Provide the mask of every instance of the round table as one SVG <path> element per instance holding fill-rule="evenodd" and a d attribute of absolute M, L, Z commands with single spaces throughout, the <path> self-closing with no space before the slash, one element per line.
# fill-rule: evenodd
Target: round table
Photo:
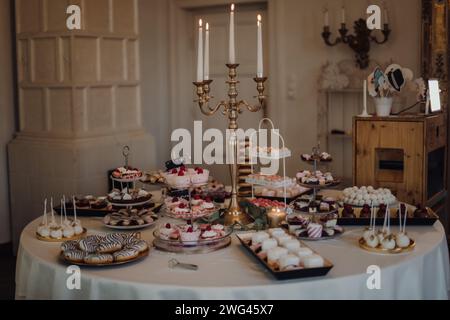
<path fill-rule="evenodd" d="M 331 261 L 335 266 L 326 277 L 284 281 L 277 281 L 251 256 L 242 247 L 234 235 L 232 245 L 218 252 L 200 255 L 176 255 L 158 251 L 155 248 L 145 260 L 133 264 L 99 269 L 91 268 L 81 268 L 81 290 L 69 290 L 66 284 L 71 274 L 66 273 L 68 266 L 58 260 L 60 244 L 42 242 L 36 239 L 35 230 L 40 221 L 36 220 L 29 224 L 22 233 L 17 263 L 16 278 L 16 299 L 181 299 L 209 299 L 216 300 L 237 299 L 242 300 L 293 299 L 297 300 L 314 299 L 448 299 L 449 283 L 449 260 L 447 243 L 443 226 L 438 222 L 432 227 L 410 227 L 407 232 L 417 241 L 417 246 L 413 252 L 396 256 L 386 256 L 368 253 L 359 248 L 357 242 L 362 233 L 362 228 L 347 227 L 345 234 L 338 239 L 319 242 L 306 242 L 309 246 Z M 100 218 L 82 218 L 83 224 L 88 230 L 88 234 L 107 233 L 113 231 L 104 227 Z M 181 269 L 170 269 L 167 262 L 174 256 L 180 261 L 199 265 L 199 271 L 189 271 Z M 368 274 L 368 266 L 377 266 L 381 269 L 380 277 L 381 289 L 369 289 L 368 283 L 372 274 Z M 142 231 L 143 239 L 151 243 L 153 239 L 153 228 Z"/>

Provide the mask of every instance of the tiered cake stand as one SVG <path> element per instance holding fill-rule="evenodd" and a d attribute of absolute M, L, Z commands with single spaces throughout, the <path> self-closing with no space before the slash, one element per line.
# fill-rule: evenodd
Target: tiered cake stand
<path fill-rule="evenodd" d="M 250 144 L 252 141 L 253 135 L 261 133 L 263 123 L 266 122 L 270 124 L 271 128 L 271 132 L 277 136 L 281 140 L 282 144 L 281 149 L 279 153 L 274 153 L 268 154 L 255 151 L 258 150 L 258 145 L 254 147 L 255 146 L 250 145 L 250 152 L 251 174 L 255 173 L 254 172 L 254 164 L 258 158 L 261 159 L 273 161 L 278 161 L 282 160 L 283 181 L 281 185 L 275 185 L 268 183 L 263 183 L 247 178 L 246 182 L 251 184 L 252 190 L 252 198 L 255 198 L 254 190 L 254 186 L 257 185 L 269 188 L 284 188 L 284 197 L 285 212 L 288 213 L 287 192 L 287 184 L 288 178 L 286 174 L 286 159 L 291 156 L 290 150 L 289 152 L 282 152 L 286 150 L 284 138 L 275 129 L 274 122 L 270 119 L 266 118 L 261 120 L 259 124 L 258 131 L 253 132 L 250 138 Z"/>
<path fill-rule="evenodd" d="M 179 240 L 167 240 L 162 238 L 158 229 L 154 233 L 154 246 L 158 249 L 166 252 L 184 254 L 203 254 L 213 252 L 228 247 L 231 243 L 231 237 L 233 229 L 229 227 L 225 227 L 223 236 L 212 239 L 199 239 L 198 241 L 186 242 Z M 221 209 L 216 205 L 213 210 L 205 212 L 205 214 L 187 216 L 174 215 L 165 205 L 163 209 L 165 216 L 169 218 L 182 221 L 189 224 L 193 224 L 195 222 L 203 219 L 207 220 Z M 191 205 L 192 193 L 195 188 L 206 186 L 207 183 L 203 184 L 193 184 L 180 188 L 175 188 L 172 186 L 166 184 L 164 189 L 179 192 L 187 192 L 190 209 L 192 209 Z"/>
<path fill-rule="evenodd" d="M 318 192 L 322 189 L 334 187 L 338 186 L 341 182 L 339 180 L 335 180 L 329 183 L 323 184 L 305 184 L 298 180 L 298 184 L 303 187 L 313 189 L 312 199 L 310 200 L 310 204 L 314 204 L 318 202 Z M 321 156 L 320 145 L 316 146 L 318 147 L 313 148 L 313 152 L 310 159 L 308 160 L 302 158 L 303 161 L 313 166 L 313 170 L 314 174 L 318 169 L 321 164 L 328 164 L 332 162 L 332 160 L 322 160 Z M 300 211 L 301 214 L 312 216 L 312 219 L 315 223 L 319 219 L 326 216 L 333 215 L 333 214 L 338 215 L 340 209 L 337 209 L 326 212 L 308 212 L 304 212 Z M 333 236 L 320 237 L 316 239 L 305 237 L 299 238 L 302 240 L 316 241 L 317 240 L 325 240 L 334 238 L 339 235 L 337 234 Z M 336 219 L 338 218 L 336 215 Z"/>
<path fill-rule="evenodd" d="M 318 146 L 313 148 L 313 152 L 310 160 L 306 160 L 302 158 L 302 162 L 303 161 L 313 166 L 313 172 L 315 173 L 318 169 L 321 164 L 328 164 L 332 162 L 332 160 L 327 160 L 325 161 L 321 159 L 321 155 L 320 146 L 319 144 Z M 302 186 L 302 187 L 309 188 L 313 190 L 313 196 L 312 201 L 316 201 L 317 199 L 317 193 L 322 189 L 339 186 L 340 182 L 340 181 L 335 180 L 335 181 L 325 184 L 321 185 L 317 184 L 318 185 L 310 184 L 305 184 L 298 180 L 298 184 Z"/>
<path fill-rule="evenodd" d="M 184 217 L 172 214 L 169 209 L 165 205 L 164 208 L 165 216 L 174 219 L 193 222 L 202 219 L 207 219 L 218 212 L 221 209 L 215 204 L 215 209 L 207 212 L 203 215 L 193 216 L 190 217 L 187 215 Z M 187 186 L 183 187 L 174 187 L 166 184 L 164 189 L 183 193 L 183 192 L 187 193 L 188 197 L 189 205 L 189 209 L 192 209 L 191 200 L 192 202 L 192 194 L 195 188 L 203 187 L 207 185 L 207 183 L 202 184 L 191 184 Z"/>

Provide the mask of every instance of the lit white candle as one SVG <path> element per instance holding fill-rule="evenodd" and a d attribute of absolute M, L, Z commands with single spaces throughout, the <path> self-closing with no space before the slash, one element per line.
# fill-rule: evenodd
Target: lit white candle
<path fill-rule="evenodd" d="M 231 64 L 235 64 L 236 62 L 235 40 L 235 6 L 233 3 L 231 6 L 230 18 L 229 33 L 229 63 Z"/>
<path fill-rule="evenodd" d="M 367 114 L 367 80 L 364 80 L 363 87 L 363 95 L 364 103 L 363 101 L 364 105 L 364 111 L 363 113 L 364 115 Z"/>
<path fill-rule="evenodd" d="M 197 70 L 197 82 L 201 82 L 203 81 L 204 73 L 203 69 L 204 67 L 203 48 L 203 22 L 200 18 L 199 22 L 199 26 L 198 45 L 198 51 Z"/>
<path fill-rule="evenodd" d="M 342 8 L 342 24 L 345 24 L 346 22 L 346 10 L 344 5 Z"/>
<path fill-rule="evenodd" d="M 262 78 L 263 76 L 263 49 L 262 28 L 262 19 L 261 15 L 258 15 L 257 18 L 257 46 L 257 77 Z"/>
<path fill-rule="evenodd" d="M 325 9 L 324 14 L 324 23 L 325 27 L 329 27 L 329 13 L 328 9 Z"/>
<path fill-rule="evenodd" d="M 388 10 L 385 3 L 384 5 L 384 22 L 385 24 L 389 24 L 389 19 Z"/>
<path fill-rule="evenodd" d="M 206 23 L 205 30 L 205 45 L 204 60 L 205 58 L 204 67 L 204 80 L 209 80 L 210 73 L 209 69 L 210 65 L 210 34 L 209 23 Z"/>

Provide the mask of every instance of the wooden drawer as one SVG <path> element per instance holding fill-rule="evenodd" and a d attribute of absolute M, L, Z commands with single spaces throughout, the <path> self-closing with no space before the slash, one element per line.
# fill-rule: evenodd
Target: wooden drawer
<path fill-rule="evenodd" d="M 447 127 L 445 118 L 441 116 L 437 117 L 434 117 L 427 119 L 426 126 L 426 146 L 427 152 L 433 151 L 446 145 L 447 135 Z"/>

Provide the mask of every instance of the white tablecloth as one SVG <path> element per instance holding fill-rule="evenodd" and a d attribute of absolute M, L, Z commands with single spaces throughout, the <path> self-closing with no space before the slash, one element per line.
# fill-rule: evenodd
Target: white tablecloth
<path fill-rule="evenodd" d="M 334 267 L 326 277 L 299 280 L 277 281 L 252 257 L 242 248 L 235 237 L 231 246 L 218 252 L 202 255 L 175 255 L 153 250 L 148 258 L 141 262 L 122 267 L 98 269 L 81 268 L 81 290 L 68 290 L 66 284 L 67 279 L 66 266 L 58 260 L 59 244 L 40 242 L 35 237 L 35 231 L 39 221 L 35 221 L 26 227 L 21 237 L 16 276 L 16 299 L 211 299 L 215 300 L 236 299 L 242 300 L 295 299 L 447 299 L 450 287 L 448 247 L 443 227 L 439 222 L 432 227 L 410 227 L 407 232 L 417 241 L 417 248 L 411 253 L 395 256 L 385 256 L 368 253 L 358 248 L 357 241 L 362 232 L 362 228 L 347 228 L 347 232 L 337 240 L 306 243 L 325 257 L 333 262 Z M 367 286 L 368 275 L 367 268 L 372 265 L 381 267 L 381 290 L 369 290 Z M 180 261 L 199 265 L 200 269 L 196 272 L 168 268 L 168 261 L 174 256 Z M 90 234 L 112 232 L 101 225 L 101 219 L 83 219 L 84 226 L 88 228 Z M 143 231 L 143 238 L 151 243 L 153 230 Z"/>

